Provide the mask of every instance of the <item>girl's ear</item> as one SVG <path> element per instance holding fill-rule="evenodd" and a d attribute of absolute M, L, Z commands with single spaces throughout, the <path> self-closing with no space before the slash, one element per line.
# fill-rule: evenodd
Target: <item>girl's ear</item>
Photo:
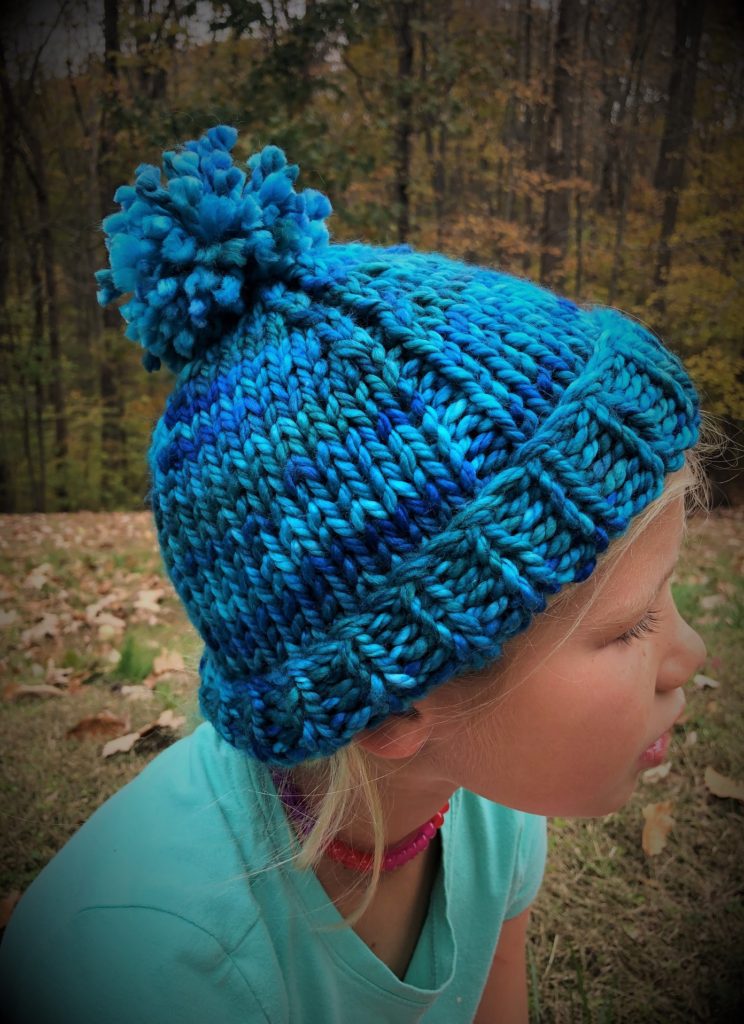
<path fill-rule="evenodd" d="M 428 707 L 413 707 L 402 713 L 392 715 L 378 726 L 364 730 L 355 737 L 354 741 L 367 752 L 380 758 L 398 760 L 412 757 L 424 746 L 431 732 L 433 723 L 429 720 L 431 716 Z"/>

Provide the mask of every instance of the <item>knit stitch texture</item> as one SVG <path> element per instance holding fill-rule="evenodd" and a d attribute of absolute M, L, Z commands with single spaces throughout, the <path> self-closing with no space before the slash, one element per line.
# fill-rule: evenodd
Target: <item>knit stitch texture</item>
<path fill-rule="evenodd" d="M 490 664 L 563 586 L 590 577 L 598 556 L 662 490 L 667 474 L 680 468 L 699 431 L 699 399 L 679 359 L 642 325 L 610 309 L 584 308 L 526 280 L 433 254 L 328 241 L 329 200 L 314 190 L 294 191 L 298 171 L 271 145 L 249 159 L 247 173 L 232 162 L 237 130 L 221 124 L 163 158 L 163 171 L 146 163 L 114 194 L 122 209 L 103 221 L 111 268 L 97 272 L 101 305 L 131 293 L 121 311 L 150 371 L 164 363 L 179 374 L 148 451 L 152 506 L 165 567 L 205 646 L 200 664 L 202 712 L 231 744 L 268 764 L 289 765 L 331 753 L 449 679 Z"/>

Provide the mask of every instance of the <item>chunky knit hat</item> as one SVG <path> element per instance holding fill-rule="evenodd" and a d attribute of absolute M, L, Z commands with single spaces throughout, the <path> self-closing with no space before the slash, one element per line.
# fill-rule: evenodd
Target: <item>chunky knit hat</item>
<path fill-rule="evenodd" d="M 230 156 L 238 132 L 221 124 L 163 157 L 163 170 L 144 163 L 114 197 L 122 209 L 103 220 L 111 268 L 96 273 L 101 305 L 130 293 L 120 309 L 150 371 L 165 363 L 179 375 L 150 447 L 151 498 L 164 564 L 191 620 L 206 643 L 200 664 L 202 712 L 232 745 L 263 761 L 283 766 L 328 754 L 454 676 L 487 666 L 563 585 L 587 579 L 599 554 L 661 490 L 699 435 L 698 400 L 680 361 L 645 328 L 610 309 L 585 309 L 523 279 L 408 248 L 330 243 L 324 219 L 332 209 L 323 194 L 293 188 L 299 170 L 271 145 L 240 166 Z"/>

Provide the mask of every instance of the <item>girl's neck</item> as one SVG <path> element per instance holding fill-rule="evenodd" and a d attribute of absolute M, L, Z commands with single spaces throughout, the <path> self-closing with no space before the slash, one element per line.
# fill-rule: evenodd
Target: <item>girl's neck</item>
<path fill-rule="evenodd" d="M 396 871 L 382 874 L 371 903 L 352 928 L 375 955 L 403 981 L 428 913 L 431 895 L 441 863 L 442 849 L 441 832 L 427 849 Z M 340 914 L 345 918 L 355 910 L 364 894 L 369 878 L 350 871 L 324 856 L 315 868 L 316 876 Z"/>
<path fill-rule="evenodd" d="M 456 787 L 445 781 L 428 779 L 424 781 L 405 770 L 411 766 L 406 766 L 380 776 L 376 782 L 383 814 L 384 826 L 384 847 L 391 847 L 415 836 L 422 825 L 436 814 L 451 797 Z M 361 796 L 354 793 L 348 817 L 349 823 L 338 832 L 337 837 L 348 845 L 357 850 L 372 852 L 374 848 L 374 832 Z M 306 797 L 311 812 L 316 813 L 318 800 L 312 796 L 316 783 L 313 774 L 304 766 L 300 766 L 291 773 L 294 784 Z"/>

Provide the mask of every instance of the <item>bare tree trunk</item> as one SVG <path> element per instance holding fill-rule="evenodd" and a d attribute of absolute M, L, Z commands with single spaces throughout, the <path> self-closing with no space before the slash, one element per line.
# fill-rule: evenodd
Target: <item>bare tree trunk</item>
<path fill-rule="evenodd" d="M 575 168 L 577 178 L 583 179 L 584 104 L 586 81 L 586 67 L 589 42 L 591 20 L 593 9 L 593 0 L 589 1 L 584 19 L 579 66 L 578 107 L 576 121 L 576 161 Z M 575 204 L 576 208 L 575 228 L 576 254 L 575 292 L 577 297 L 580 297 L 583 285 L 584 265 L 583 239 L 584 221 L 584 193 L 580 189 L 576 194 Z"/>
<path fill-rule="evenodd" d="M 0 353 L 6 358 L 7 373 L 6 386 L 12 387 L 15 380 L 19 381 L 20 391 L 15 404 L 23 407 L 23 442 L 29 464 L 30 480 L 34 479 L 30 448 L 28 405 L 26 378 L 25 352 L 18 356 L 13 336 L 13 325 L 9 314 L 8 299 L 10 272 L 14 272 L 16 296 L 23 296 L 25 287 L 17 257 L 11 264 L 12 242 L 11 224 L 14 208 L 16 159 L 21 153 L 32 181 L 33 169 L 29 165 L 28 149 L 21 149 L 19 141 L 22 134 L 28 134 L 29 111 L 43 43 L 34 56 L 29 77 L 12 85 L 8 76 L 5 51 L 0 36 L 0 89 L 3 111 L 3 137 L 2 142 L 3 160 L 0 202 Z M 0 458 L 0 510 L 13 511 L 16 506 L 16 489 L 12 482 L 12 465 L 4 456 Z M 40 285 L 37 296 L 39 305 L 44 301 Z M 39 347 L 43 340 L 39 334 L 33 341 Z M 20 209 L 16 201 L 15 212 L 20 216 Z M 35 501 L 32 485 L 32 503 Z M 48 209 L 46 219 L 49 228 Z"/>
<path fill-rule="evenodd" d="M 77 381 L 83 393 L 98 396 L 100 392 L 99 344 L 104 332 L 103 311 L 95 298 L 94 273 L 100 265 L 100 241 L 89 229 L 80 234 L 81 260 L 78 268 L 79 320 L 79 337 L 84 345 L 82 357 L 85 365 L 78 368 Z M 89 98 L 85 111 L 69 62 L 68 65 L 68 84 L 82 139 L 81 146 L 85 163 L 84 174 L 88 181 L 97 183 L 99 160 L 99 123 L 97 98 L 92 104 Z M 80 434 L 81 453 L 79 459 L 79 468 L 87 484 L 87 501 L 96 506 L 100 497 L 96 490 L 100 470 L 98 449 L 100 430 L 94 417 L 85 417 Z M 90 187 L 81 198 L 86 224 L 94 225 L 101 219 L 99 190 Z"/>
<path fill-rule="evenodd" d="M 543 214 L 541 246 L 540 280 L 560 289 L 564 287 L 566 278 L 565 259 L 567 254 L 570 219 L 570 194 L 565 182 L 570 178 L 573 168 L 574 114 L 573 85 L 571 79 L 571 70 L 576 64 L 576 31 L 578 0 L 560 0 L 555 47 L 555 64 L 552 101 L 548 129 L 548 150 L 545 166 L 548 180 Z"/>
<path fill-rule="evenodd" d="M 25 162 L 36 196 L 39 213 L 39 229 L 38 236 L 41 250 L 42 270 L 46 302 L 49 349 L 51 403 L 54 411 L 54 441 L 53 474 L 55 499 L 54 506 L 56 511 L 66 511 L 70 508 L 67 481 L 68 457 L 68 428 L 61 345 L 59 303 L 57 287 L 55 249 L 51 226 L 52 220 L 44 154 L 40 140 L 31 127 L 31 118 L 25 118 L 22 129 L 31 158 Z"/>
<path fill-rule="evenodd" d="M 623 267 L 623 253 L 625 229 L 635 162 L 640 106 L 641 85 L 648 46 L 659 11 L 658 2 L 652 9 L 650 19 L 645 5 L 639 5 L 635 37 L 627 84 L 619 116 L 620 128 L 630 107 L 632 111 L 631 126 L 622 146 L 617 146 L 618 172 L 618 208 L 613 253 L 613 258 L 608 295 L 608 305 L 614 304 Z"/>
<path fill-rule="evenodd" d="M 39 239 L 26 225 L 22 210 L 19 205 L 16 209 L 20 237 L 27 240 L 28 270 L 31 286 L 30 294 L 34 317 L 27 353 L 27 367 L 24 372 L 22 385 L 24 409 L 24 450 L 27 461 L 33 511 L 46 512 L 47 474 L 47 460 L 44 424 L 44 413 L 46 402 L 44 390 L 45 361 L 44 356 L 44 290 L 39 255 Z M 33 393 L 34 426 L 38 459 L 39 475 L 37 481 L 32 452 L 27 395 L 29 376 Z"/>
<path fill-rule="evenodd" d="M 11 202 L 14 191 L 15 167 L 15 138 L 17 131 L 16 107 L 7 73 L 5 50 L 0 36 L 0 94 L 2 99 L 3 119 L 2 158 L 2 177 L 0 181 L 0 354 L 5 355 L 10 345 L 9 334 L 10 330 L 7 305 L 12 208 Z M 0 512 L 11 512 L 15 510 L 14 490 L 11 484 L 11 469 L 5 458 L 4 445 L 0 450 Z"/>
<path fill-rule="evenodd" d="M 424 147 L 429 167 L 433 199 L 432 206 L 435 213 L 435 221 L 438 220 L 436 209 L 437 203 L 437 186 L 435 168 L 434 124 L 431 117 L 426 116 L 422 124 Z M 428 96 L 432 87 L 429 81 L 429 41 L 427 31 L 425 30 L 419 33 L 419 48 L 420 52 L 419 73 L 423 94 Z"/>
<path fill-rule="evenodd" d="M 124 405 L 111 340 L 112 335 L 120 328 L 120 315 L 116 309 L 106 308 L 103 312 L 102 347 L 99 378 L 101 409 L 101 497 L 104 501 L 115 493 L 125 471 L 126 461 L 126 435 L 124 427 Z M 102 218 L 113 212 L 113 192 L 110 159 L 113 149 L 112 140 L 121 117 L 117 93 L 118 81 L 119 34 L 118 0 L 105 0 L 104 13 L 104 79 L 100 114 L 98 159 L 99 203 Z"/>
<path fill-rule="evenodd" d="M 530 0 L 524 0 L 520 9 L 523 45 L 519 48 L 523 58 L 522 69 L 522 83 L 526 88 L 530 82 L 532 73 L 532 48 L 533 14 Z M 532 142 L 533 124 L 536 114 L 532 104 L 525 101 L 521 106 L 520 117 L 520 138 L 522 145 L 525 166 L 528 171 L 534 170 L 537 163 L 534 158 L 534 148 Z M 529 235 L 532 235 L 534 219 L 532 197 L 529 190 L 523 199 L 523 223 Z M 527 251 L 522 260 L 523 269 L 527 272 L 530 267 L 530 257 Z"/>
<path fill-rule="evenodd" d="M 671 250 L 669 241 L 675 229 L 681 188 L 683 184 L 686 156 L 692 125 L 696 80 L 703 21 L 703 0 L 675 0 L 675 40 L 672 69 L 668 89 L 668 100 L 665 124 L 653 186 L 663 195 L 663 215 L 654 273 L 654 287 L 661 292 L 668 279 L 671 262 Z M 664 306 L 663 294 L 659 294 L 656 307 L 662 310 Z"/>
<path fill-rule="evenodd" d="M 0 190 L 0 310 L 4 319 L 7 296 L 7 289 L 9 270 L 10 240 L 10 230 L 12 207 L 11 203 L 14 191 L 15 165 L 16 150 L 15 141 L 18 128 L 16 113 L 16 105 L 8 78 L 4 47 L 0 35 L 0 95 L 2 99 L 3 121 L 2 154 L 2 186 Z"/>
<path fill-rule="evenodd" d="M 423 9 L 427 24 L 431 26 L 431 33 L 424 30 L 421 34 L 421 81 L 424 94 L 429 96 L 429 90 L 436 87 L 439 106 L 435 117 L 425 117 L 423 125 L 425 148 L 430 167 L 430 177 L 433 196 L 433 210 L 436 229 L 436 248 L 441 249 L 445 243 L 447 207 L 447 174 L 448 120 L 446 105 L 449 94 L 455 83 L 457 72 L 443 77 L 436 63 L 447 50 L 452 14 L 452 0 L 436 0 L 431 6 Z M 430 63 L 439 72 L 435 87 L 429 77 Z M 430 42 L 430 33 L 433 40 L 434 59 Z"/>
<path fill-rule="evenodd" d="M 498 160 L 498 184 L 496 196 L 496 206 L 498 215 L 505 220 L 510 221 L 514 218 L 514 170 L 515 148 L 520 136 L 520 129 L 517 90 L 513 88 L 508 91 L 501 133 L 502 151 L 505 155 Z M 505 71 L 511 74 L 512 81 L 519 81 L 522 76 L 521 32 L 522 12 L 519 7 L 515 7 L 512 31 L 516 40 L 516 51 L 506 65 Z"/>
<path fill-rule="evenodd" d="M 425 117 L 423 123 L 424 146 L 430 169 L 430 177 L 433 200 L 433 212 L 436 229 L 436 247 L 441 248 L 444 242 L 444 230 L 446 187 L 447 121 L 440 109 L 435 117 Z M 420 76 L 423 93 L 428 95 L 433 86 L 429 78 L 429 67 L 431 51 L 427 32 L 423 30 L 420 34 Z M 435 5 L 433 18 L 436 17 L 436 45 L 441 49 L 445 41 L 443 28 L 449 20 L 451 8 L 448 3 Z"/>
<path fill-rule="evenodd" d="M 445 242 L 447 210 L 447 157 L 448 135 L 447 122 L 443 119 L 439 125 L 437 148 L 433 177 L 435 200 L 436 230 L 436 240 L 437 248 L 441 249 Z"/>
<path fill-rule="evenodd" d="M 406 242 L 410 233 L 410 202 L 409 187 L 410 183 L 413 128 L 413 107 L 412 82 L 414 55 L 414 40 L 411 15 L 413 10 L 411 0 L 398 0 L 391 8 L 398 62 L 397 69 L 397 114 L 395 130 L 395 172 L 394 187 L 397 210 L 397 237 L 399 242 Z"/>
<path fill-rule="evenodd" d="M 154 102 L 162 101 L 165 96 L 168 74 L 166 67 L 161 63 L 155 63 L 150 58 L 151 52 L 160 44 L 163 32 L 170 17 L 178 18 L 179 14 L 175 6 L 175 0 L 169 0 L 166 10 L 158 12 L 158 22 L 154 23 L 154 14 L 151 3 L 145 15 L 143 0 L 132 0 L 133 12 L 135 16 L 134 26 L 135 48 L 139 61 L 136 68 L 136 80 L 134 84 L 137 94 Z M 170 52 L 168 67 L 173 67 L 173 54 L 175 47 L 175 36 L 170 32 L 166 37 L 166 45 Z"/>

